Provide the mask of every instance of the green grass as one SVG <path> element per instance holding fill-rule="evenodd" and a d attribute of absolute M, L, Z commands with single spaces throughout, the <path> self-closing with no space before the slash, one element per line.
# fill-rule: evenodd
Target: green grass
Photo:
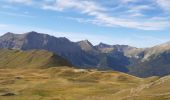
<path fill-rule="evenodd" d="M 70 64 L 64 59 L 50 52 L 43 50 L 38 50 L 24 51 L 14 50 L 4 49 L 0 49 L 0 68 L 19 68 L 17 67 L 22 68 L 45 68 L 57 66 L 69 66 L 72 64 Z"/>

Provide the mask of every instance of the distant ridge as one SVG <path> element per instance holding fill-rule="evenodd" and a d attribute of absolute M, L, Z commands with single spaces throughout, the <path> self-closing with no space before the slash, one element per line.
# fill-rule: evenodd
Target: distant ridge
<path fill-rule="evenodd" d="M 66 66 L 71 66 L 71 64 L 67 61 L 61 57 L 53 53 L 43 50 L 34 50 L 24 51 L 8 49 L 0 49 L 0 68 L 47 68 L 51 67 Z"/>
<path fill-rule="evenodd" d="M 52 36 L 51 36 L 47 34 L 38 33 L 33 31 L 22 34 L 16 34 L 12 33 L 8 34 L 8 33 L 0 37 L 0 48 L 14 49 L 23 50 L 31 50 L 35 49 L 40 50 L 45 50 L 56 53 L 57 54 L 70 61 L 73 65 L 78 66 L 83 66 L 82 62 L 80 58 L 86 59 L 86 57 L 85 53 L 81 49 L 76 43 L 72 42 L 66 38 L 63 37 L 59 38 Z"/>
<path fill-rule="evenodd" d="M 58 37 L 51 36 L 47 34 L 38 33 L 34 31 L 30 32 L 29 32 L 22 34 L 16 34 L 9 32 L 0 37 L 0 48 L 5 49 L 13 49 L 26 51 L 29 50 L 46 50 L 50 52 L 52 52 L 62 57 L 68 61 L 76 68 L 92 69 L 105 70 L 113 70 L 127 73 L 140 77 L 158 76 L 162 76 L 169 75 L 170 73 L 170 42 L 169 42 L 149 48 L 138 48 L 126 45 L 110 45 L 103 43 L 94 46 L 87 40 L 85 40 L 77 42 L 73 42 L 68 39 L 64 37 L 56 38 Z"/>

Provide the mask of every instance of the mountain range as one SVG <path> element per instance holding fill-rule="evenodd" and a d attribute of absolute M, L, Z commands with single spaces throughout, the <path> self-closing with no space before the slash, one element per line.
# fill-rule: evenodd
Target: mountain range
<path fill-rule="evenodd" d="M 149 48 L 138 48 L 126 45 L 110 45 L 103 43 L 94 46 L 94 45 L 87 40 L 85 40 L 77 42 L 73 42 L 64 37 L 63 37 L 58 38 L 47 34 L 38 33 L 33 31 L 28 33 L 20 34 L 16 34 L 8 32 L 0 37 L 0 48 L 3 49 L 11 49 L 27 51 L 30 50 L 46 50 L 62 57 L 69 61 L 71 64 L 77 68 L 93 69 L 104 70 L 114 70 L 123 72 L 131 74 L 137 76 L 141 77 L 156 76 L 164 76 L 170 74 L 170 42 L 169 42 Z"/>

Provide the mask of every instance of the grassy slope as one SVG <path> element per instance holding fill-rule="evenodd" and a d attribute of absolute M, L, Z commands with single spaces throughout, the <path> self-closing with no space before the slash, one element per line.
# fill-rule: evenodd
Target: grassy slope
<path fill-rule="evenodd" d="M 123 73 L 110 71 L 108 72 L 89 70 L 74 69 L 65 67 L 64 68 L 57 67 L 59 68 L 39 69 L 29 69 L 25 70 L 21 69 L 0 69 L 0 100 L 166 100 L 170 100 L 170 93 L 169 95 L 170 87 L 169 88 L 170 81 L 170 77 L 168 76 L 160 79 L 159 77 L 153 77 L 144 79 L 125 74 Z M 13 93 L 13 96 L 1 96 L 9 93 Z"/>
<path fill-rule="evenodd" d="M 42 67 L 40 68 L 46 67 L 63 66 L 70 65 L 66 60 L 58 56 L 53 54 L 53 53 L 43 50 L 39 50 L 23 51 L 15 50 L 1 49 L 0 52 L 0 68 L 19 68 L 17 67 L 29 68 Z"/>
<path fill-rule="evenodd" d="M 2 49 L 0 52 L 0 100 L 170 100 L 170 86 L 169 88 L 170 81 L 170 76 L 165 77 L 161 78 L 157 77 L 143 78 L 139 78 L 126 74 L 118 72 L 110 71 L 83 70 L 79 69 L 74 69 L 66 67 L 50 68 L 51 67 L 66 65 L 71 65 L 69 63 L 60 57 L 49 52 L 43 50 L 39 50 L 23 51 Z M 47 69 L 33 69 L 35 68 L 49 68 Z"/>

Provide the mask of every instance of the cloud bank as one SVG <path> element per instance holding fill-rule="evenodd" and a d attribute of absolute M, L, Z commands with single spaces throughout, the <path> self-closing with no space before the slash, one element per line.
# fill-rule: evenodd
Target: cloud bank
<path fill-rule="evenodd" d="M 68 18 L 68 17 L 72 20 L 79 21 L 77 22 L 89 23 L 106 27 L 119 27 L 136 29 L 145 30 L 162 30 L 167 28 L 170 27 L 170 14 L 168 13 L 170 10 L 170 0 L 116 0 L 118 1 L 112 0 L 105 1 L 103 0 L 39 0 L 6 0 L 10 3 L 16 3 L 28 5 L 32 5 L 32 7 L 36 6 L 37 7 L 44 10 L 49 10 L 57 12 L 66 12 L 77 13 L 81 14 L 87 17 L 75 17 L 69 16 L 65 17 Z"/>

